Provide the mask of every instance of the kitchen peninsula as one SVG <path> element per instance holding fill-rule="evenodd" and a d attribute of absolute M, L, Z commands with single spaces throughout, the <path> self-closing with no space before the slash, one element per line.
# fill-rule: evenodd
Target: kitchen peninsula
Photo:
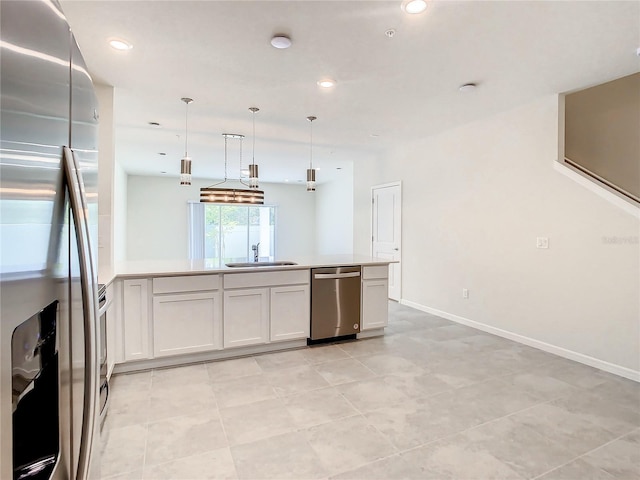
<path fill-rule="evenodd" d="M 361 266 L 360 326 L 357 338 L 383 334 L 387 321 L 388 279 L 389 260 L 365 256 L 337 255 L 287 259 L 295 264 L 230 267 L 212 260 L 134 261 L 117 264 L 114 272 L 100 272 L 100 281 L 107 284 L 108 294 L 113 300 L 109 314 L 107 342 L 110 371 L 124 372 L 262 353 L 306 346 L 310 331 L 311 293 L 311 270 L 315 268 Z"/>

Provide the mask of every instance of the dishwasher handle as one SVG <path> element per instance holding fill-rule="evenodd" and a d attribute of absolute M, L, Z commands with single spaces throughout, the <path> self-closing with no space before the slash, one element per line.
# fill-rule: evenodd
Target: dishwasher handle
<path fill-rule="evenodd" d="M 355 277 L 360 277 L 361 273 L 359 272 L 349 272 L 347 273 L 337 273 L 333 274 L 315 273 L 313 278 L 316 279 L 337 279 Z"/>

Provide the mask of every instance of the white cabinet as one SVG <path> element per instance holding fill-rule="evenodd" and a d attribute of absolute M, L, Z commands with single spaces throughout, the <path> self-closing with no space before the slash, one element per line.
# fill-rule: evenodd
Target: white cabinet
<path fill-rule="evenodd" d="M 119 300 L 116 295 L 116 289 L 113 282 L 107 286 L 106 291 L 107 306 L 106 315 L 106 324 L 107 370 L 107 374 L 110 379 L 116 360 L 116 344 L 117 346 L 116 328 L 118 317 L 117 313 L 118 311 Z"/>
<path fill-rule="evenodd" d="M 222 306 L 220 289 L 220 275 L 189 275 L 153 278 L 152 282 L 153 296 L 153 348 L 154 358 L 210 351 L 221 349 L 223 336 L 222 327 Z"/>
<path fill-rule="evenodd" d="M 148 279 L 128 279 L 123 281 L 123 303 L 122 334 L 124 361 L 140 360 L 150 358 L 149 337 L 148 292 Z"/>
<path fill-rule="evenodd" d="M 362 331 L 387 327 L 388 321 L 388 267 L 374 266 L 369 267 L 363 267 L 362 278 L 362 296 L 361 300 L 362 316 L 361 329 Z"/>
<path fill-rule="evenodd" d="M 305 339 L 309 337 L 310 321 L 310 290 L 309 285 L 292 285 L 294 286 L 272 287 L 270 290 L 270 340 L 273 342 L 298 339 Z"/>
<path fill-rule="evenodd" d="M 230 290 L 224 292 L 224 348 L 268 343 L 269 339 L 269 288 L 251 288 L 249 289 Z"/>
<path fill-rule="evenodd" d="M 153 299 L 153 346 L 154 356 L 158 357 L 207 351 L 222 349 L 222 309 L 220 292 L 207 292 L 155 295 Z"/>
<path fill-rule="evenodd" d="M 309 286 L 310 274 L 308 269 L 292 270 L 228 274 L 224 275 L 224 348 L 307 338 L 309 334 L 310 318 L 310 290 Z"/>

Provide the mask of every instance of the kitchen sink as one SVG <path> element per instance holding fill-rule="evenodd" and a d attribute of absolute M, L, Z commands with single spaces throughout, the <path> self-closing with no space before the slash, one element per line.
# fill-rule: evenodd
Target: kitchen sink
<path fill-rule="evenodd" d="M 226 266 L 232 268 L 238 268 L 259 267 L 285 266 L 297 265 L 297 263 L 289 261 L 276 261 L 272 262 L 264 261 L 260 261 L 258 262 L 247 262 L 231 263 L 227 263 Z"/>

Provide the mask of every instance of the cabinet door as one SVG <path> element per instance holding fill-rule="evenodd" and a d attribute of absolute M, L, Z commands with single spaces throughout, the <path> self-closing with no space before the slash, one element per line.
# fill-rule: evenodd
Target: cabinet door
<path fill-rule="evenodd" d="M 268 343 L 269 339 L 269 288 L 256 289 L 250 289 L 224 291 L 224 348 Z"/>
<path fill-rule="evenodd" d="M 382 279 L 378 280 L 362 280 L 362 321 L 361 330 L 372 329 L 386 327 L 388 323 L 388 279 Z"/>
<path fill-rule="evenodd" d="M 137 360 L 150 358 L 149 339 L 148 296 L 148 279 L 123 280 L 123 332 L 124 360 L 127 361 Z"/>
<path fill-rule="evenodd" d="M 278 341 L 308 338 L 310 326 L 310 290 L 309 285 L 295 285 L 297 286 L 275 287 L 271 288 L 270 301 L 270 341 Z"/>
<path fill-rule="evenodd" d="M 107 367 L 107 374 L 110 379 L 110 377 L 114 367 L 116 358 L 116 327 L 118 319 L 117 314 L 119 299 L 116 298 L 116 289 L 113 283 L 107 287 L 106 296 L 108 303 L 108 307 L 106 311 L 106 327 Z"/>
<path fill-rule="evenodd" d="M 203 293 L 163 295 L 153 297 L 153 344 L 154 356 L 158 357 L 215 350 L 222 348 L 222 341 L 221 296 L 219 292 L 207 292 Z"/>

